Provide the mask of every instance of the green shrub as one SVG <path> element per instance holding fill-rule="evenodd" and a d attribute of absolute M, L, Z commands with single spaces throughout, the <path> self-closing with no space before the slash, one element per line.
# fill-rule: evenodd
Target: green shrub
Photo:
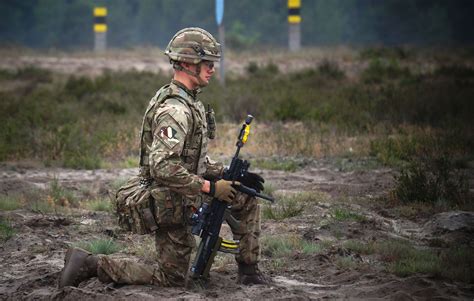
<path fill-rule="evenodd" d="M 339 80 L 344 78 L 345 76 L 344 72 L 340 69 L 337 63 L 332 61 L 327 60 L 323 60 L 319 65 L 318 68 L 318 72 L 323 76 L 327 78 L 332 79 Z"/>
<path fill-rule="evenodd" d="M 18 69 L 14 71 L 10 70 L 6 70 L 4 69 L 0 70 L 0 80 L 12 80 L 16 79 L 23 80 L 27 80 L 38 83 L 48 83 L 52 81 L 52 71 L 44 69 L 33 66 L 27 66 Z"/>
<path fill-rule="evenodd" d="M 473 78 L 474 76 L 474 68 L 468 66 L 456 65 L 450 65 L 446 66 L 444 65 L 440 67 L 439 67 L 435 70 L 434 74 L 438 76 L 444 76 L 450 78 L 462 79 L 466 79 Z"/>
<path fill-rule="evenodd" d="M 52 72 L 49 70 L 36 67 L 32 66 L 26 66 L 28 67 L 21 68 L 17 70 L 17 76 L 22 79 L 32 80 L 38 82 L 43 83 L 47 83 L 52 81 Z"/>
<path fill-rule="evenodd" d="M 375 139 L 370 142 L 370 154 L 376 157 L 382 163 L 389 166 L 400 166 L 405 161 L 417 153 L 420 144 L 419 140 L 412 136 L 406 135 L 399 135 L 393 136 L 382 137 Z"/>
<path fill-rule="evenodd" d="M 64 167 L 76 169 L 96 169 L 101 168 L 102 164 L 102 159 L 96 154 L 91 154 L 76 152 L 70 153 L 68 152 L 64 154 L 63 165 Z"/>
<path fill-rule="evenodd" d="M 399 276 L 404 277 L 414 274 L 419 273 L 429 274 L 434 275 L 439 275 L 442 268 L 442 263 L 439 257 L 435 254 L 431 252 L 427 251 L 416 251 L 412 250 L 410 254 L 399 260 L 393 262 L 388 265 L 388 270 Z"/>
<path fill-rule="evenodd" d="M 472 272 L 474 269 L 474 250 L 472 247 L 460 245 L 446 250 L 440 254 L 441 259 L 442 263 L 441 275 L 446 278 L 465 282 L 473 284 L 474 282 L 474 275 Z"/>
<path fill-rule="evenodd" d="M 401 169 L 400 175 L 396 176 L 396 186 L 394 190 L 394 195 L 396 199 L 404 203 L 421 202 L 451 206 L 465 204 L 468 200 L 469 189 L 467 180 L 464 173 L 456 169 L 451 158 L 447 154 L 436 157 L 415 157 L 409 163 L 409 165 Z"/>
<path fill-rule="evenodd" d="M 245 68 L 248 74 L 254 77 L 262 78 L 263 77 L 267 78 L 268 77 L 273 77 L 279 74 L 279 70 L 278 66 L 271 62 L 264 65 L 259 65 L 254 61 L 250 61 L 246 67 L 247 68 Z"/>
<path fill-rule="evenodd" d="M 401 60 L 409 58 L 411 56 L 410 52 L 406 49 L 399 47 L 371 47 L 369 48 L 365 48 L 360 51 L 359 56 L 362 60 L 370 60 L 383 58 L 388 59 L 399 59 Z"/>
<path fill-rule="evenodd" d="M 404 78 L 409 78 L 412 76 L 411 72 L 408 68 L 400 66 L 397 60 L 391 60 L 373 59 L 369 64 L 368 68 L 363 71 L 361 77 L 364 83 L 376 84 L 381 83 L 386 80 L 392 80 Z"/>
<path fill-rule="evenodd" d="M 399 276 L 406 276 L 417 273 L 423 273 L 437 275 L 439 274 L 442 264 L 439 256 L 433 251 L 426 249 L 419 249 L 412 246 L 407 241 L 393 240 L 386 241 L 375 244 L 376 253 L 380 255 L 384 261 L 388 263 L 387 269 L 391 272 Z"/>

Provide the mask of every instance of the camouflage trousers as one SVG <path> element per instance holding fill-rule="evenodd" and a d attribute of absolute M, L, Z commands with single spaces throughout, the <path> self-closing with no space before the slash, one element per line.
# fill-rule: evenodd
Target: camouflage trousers
<path fill-rule="evenodd" d="M 169 230 L 161 229 L 155 234 L 156 250 L 158 254 L 157 264 L 149 265 L 125 259 L 113 259 L 107 256 L 102 256 L 99 260 L 99 268 L 109 276 L 115 283 L 124 284 L 152 284 L 165 287 L 172 286 L 183 286 L 185 283 L 192 251 L 196 244 L 194 237 L 191 233 L 190 228 L 185 226 Z M 257 264 L 259 259 L 260 251 L 259 239 L 260 233 L 260 208 L 256 199 L 238 193 L 232 207 L 232 215 L 240 221 L 240 225 L 238 229 L 231 229 L 235 240 L 240 240 L 240 253 L 235 256 L 238 263 L 253 264 Z"/>

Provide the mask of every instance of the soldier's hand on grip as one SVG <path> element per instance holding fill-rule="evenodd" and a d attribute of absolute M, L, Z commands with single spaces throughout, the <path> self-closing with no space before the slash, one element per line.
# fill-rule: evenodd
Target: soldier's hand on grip
<path fill-rule="evenodd" d="M 221 179 L 221 180 L 218 181 L 214 183 L 214 193 L 211 193 L 213 196 L 222 201 L 229 203 L 231 203 L 235 197 L 236 193 L 236 192 L 235 188 L 231 185 L 237 186 L 235 185 L 240 185 L 240 182 L 234 182 Z M 211 190 L 212 192 L 212 187 Z"/>

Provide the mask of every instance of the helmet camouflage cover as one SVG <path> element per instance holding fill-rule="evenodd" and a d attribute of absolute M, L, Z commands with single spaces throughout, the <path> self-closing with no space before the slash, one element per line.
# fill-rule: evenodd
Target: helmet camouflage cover
<path fill-rule="evenodd" d="M 193 64 L 197 64 L 204 60 L 213 61 L 219 61 L 221 52 L 220 45 L 214 37 L 210 33 L 203 29 L 195 27 L 183 29 L 177 32 L 171 40 L 166 48 L 165 53 L 172 61 L 183 62 Z"/>

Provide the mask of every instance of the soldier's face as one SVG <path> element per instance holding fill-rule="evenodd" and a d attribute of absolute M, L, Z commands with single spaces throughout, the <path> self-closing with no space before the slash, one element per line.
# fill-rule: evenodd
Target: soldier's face
<path fill-rule="evenodd" d="M 210 61 L 202 61 L 201 66 L 201 70 L 199 76 L 201 80 L 201 83 L 205 83 L 205 87 L 206 86 L 208 85 L 210 80 L 215 72 L 214 62 Z"/>

